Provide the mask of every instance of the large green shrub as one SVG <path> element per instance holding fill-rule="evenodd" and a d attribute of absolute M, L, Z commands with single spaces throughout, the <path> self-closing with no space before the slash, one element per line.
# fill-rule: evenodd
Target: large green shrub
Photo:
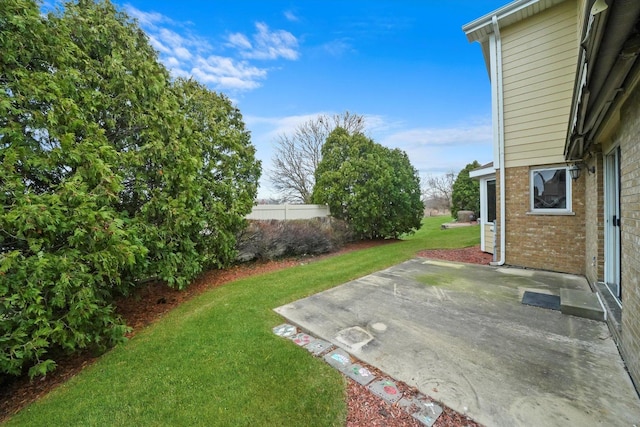
<path fill-rule="evenodd" d="M 193 82 L 172 82 L 141 29 L 107 1 L 68 3 L 60 13 L 42 17 L 34 0 L 4 0 L 0 9 L 0 200 L 3 208 L 0 212 L 0 373 L 19 374 L 28 368 L 30 376 L 47 373 L 56 365 L 50 354 L 87 347 L 103 349 L 123 339 L 126 328 L 114 313 L 112 302 L 115 294 L 124 293 L 142 279 L 157 277 L 182 288 L 205 267 L 224 265 L 234 259 L 236 233 L 241 230 L 255 196 L 260 169 L 239 112 L 225 98 Z"/>
<path fill-rule="evenodd" d="M 42 19 L 35 3 L 11 0 L 4 2 L 0 12 L 2 50 L 0 66 L 1 99 L 0 104 L 0 198 L 3 208 L 0 214 L 0 372 L 19 374 L 27 363 L 31 375 L 42 374 L 53 368 L 54 362 L 45 356 L 50 346 L 70 350 L 88 346 L 105 347 L 121 339 L 125 328 L 114 315 L 109 301 L 112 291 L 122 286 L 119 271 L 141 260 L 145 250 L 136 237 L 126 232 L 124 221 L 113 206 L 122 185 L 113 167 L 117 154 L 97 124 L 87 120 L 80 90 L 84 77 L 72 64 L 83 57 L 83 51 L 70 41 L 65 26 L 52 27 Z"/>
<path fill-rule="evenodd" d="M 183 122 L 180 127 L 179 141 L 163 169 L 162 179 L 163 185 L 156 189 L 158 193 L 142 211 L 143 223 L 156 225 L 156 231 L 147 235 L 152 236 L 147 245 L 160 260 L 157 273 L 165 280 L 172 284 L 173 277 L 179 286 L 183 286 L 205 267 L 222 267 L 235 260 L 236 235 L 246 226 L 245 215 L 251 211 L 255 199 L 260 173 L 260 163 L 255 160 L 255 148 L 250 142 L 249 132 L 245 130 L 241 114 L 226 97 L 213 93 L 195 81 L 177 79 L 172 90 L 177 97 Z M 162 258 L 166 253 L 179 254 L 171 259 Z"/>
<path fill-rule="evenodd" d="M 471 163 L 466 165 L 458 174 L 452 188 L 452 202 L 451 211 L 452 217 L 456 218 L 459 210 L 466 210 L 473 211 L 478 217 L 480 209 L 480 198 L 479 181 L 474 179 L 469 176 L 469 172 L 480 167 L 480 165 L 476 160 Z"/>
<path fill-rule="evenodd" d="M 397 237 L 403 233 L 411 232 L 420 228 L 424 210 L 420 197 L 419 177 L 405 153 L 398 149 L 394 150 L 388 149 L 359 133 L 351 134 L 341 128 L 337 128 L 329 136 L 322 149 L 322 159 L 316 171 L 316 182 L 313 194 L 314 203 L 329 205 L 332 215 L 339 219 L 345 220 L 359 238 L 382 238 Z"/>

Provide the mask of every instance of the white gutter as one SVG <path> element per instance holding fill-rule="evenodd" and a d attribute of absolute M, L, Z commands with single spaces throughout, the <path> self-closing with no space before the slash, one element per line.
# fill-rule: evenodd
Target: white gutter
<path fill-rule="evenodd" d="M 505 217 L 506 213 L 505 202 L 505 166 L 504 143 L 504 105 L 502 71 L 502 53 L 500 32 L 497 15 L 493 15 L 492 20 L 493 32 L 490 36 L 489 44 L 490 52 L 492 99 L 492 106 L 494 145 L 498 147 L 497 155 L 499 171 L 500 189 L 500 257 L 498 261 L 491 262 L 490 264 L 496 266 L 500 266 L 505 263 L 506 253 L 506 240 Z"/>

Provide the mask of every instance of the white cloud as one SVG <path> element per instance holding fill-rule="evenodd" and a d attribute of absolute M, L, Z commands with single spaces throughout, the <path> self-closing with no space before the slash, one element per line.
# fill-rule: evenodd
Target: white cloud
<path fill-rule="evenodd" d="M 180 62 L 177 58 L 173 57 L 167 57 L 165 60 L 165 64 L 169 69 L 177 68 L 180 66 Z"/>
<path fill-rule="evenodd" d="M 161 53 L 167 54 L 171 54 L 171 49 L 163 44 L 158 38 L 151 34 L 147 34 L 149 38 L 150 43 L 154 49 Z"/>
<path fill-rule="evenodd" d="M 291 60 L 296 60 L 299 56 L 297 38 L 289 32 L 282 30 L 271 31 L 265 23 L 259 22 L 255 24 L 257 32 L 252 35 L 253 44 L 248 37 L 240 33 L 236 33 L 232 34 L 228 37 L 229 45 L 238 49 L 243 57 L 251 59 L 274 60 L 280 58 Z"/>
<path fill-rule="evenodd" d="M 280 135 L 293 133 L 299 125 L 305 122 L 316 119 L 319 115 L 332 116 L 336 114 L 341 114 L 344 112 L 324 111 L 319 111 L 313 113 L 276 117 L 261 117 L 248 115 L 243 117 L 248 126 L 257 129 L 253 133 L 253 139 L 257 139 L 264 143 L 272 143 Z M 370 114 L 363 114 L 365 121 L 365 134 L 369 137 L 373 138 L 376 142 L 380 142 L 379 138 L 381 134 L 385 134 L 392 130 L 398 128 L 403 125 L 399 122 L 393 122 L 380 115 Z"/>
<path fill-rule="evenodd" d="M 191 53 L 189 50 L 181 46 L 177 46 L 179 47 L 174 48 L 174 52 L 177 57 L 182 60 L 187 60 L 191 59 L 193 55 Z"/>
<path fill-rule="evenodd" d="M 231 58 L 212 55 L 206 58 L 199 57 L 191 71 L 194 77 L 204 83 L 212 83 L 218 86 L 234 89 L 243 90 L 256 89 L 259 85 L 258 81 L 266 77 L 266 70 L 252 66 L 244 61 L 236 61 Z"/>
<path fill-rule="evenodd" d="M 421 146 L 456 145 L 464 145 L 478 143 L 486 143 L 492 141 L 492 126 L 489 124 L 480 124 L 472 126 L 463 125 L 458 127 L 440 128 L 421 128 L 409 129 L 387 136 L 385 139 L 386 144 L 393 146 L 402 145 Z"/>
<path fill-rule="evenodd" d="M 192 72 L 183 69 L 178 67 L 176 67 L 171 69 L 171 74 L 176 78 L 181 78 L 188 79 L 194 77 Z"/>
<path fill-rule="evenodd" d="M 186 45 L 187 43 L 186 39 L 174 31 L 170 30 L 166 28 L 160 28 L 158 34 L 160 40 L 165 44 L 174 49 Z"/>
<path fill-rule="evenodd" d="M 298 15 L 297 17 L 294 12 L 288 10 L 284 12 L 284 15 L 287 20 L 292 22 L 296 22 L 299 21 Z"/>
<path fill-rule="evenodd" d="M 339 57 L 345 54 L 354 52 L 356 50 L 347 41 L 342 39 L 337 39 L 339 40 L 334 40 L 327 43 L 321 45 L 321 49 L 330 55 L 335 57 Z"/>
<path fill-rule="evenodd" d="M 245 49 L 249 50 L 253 48 L 248 38 L 244 35 L 240 33 L 236 33 L 229 35 L 228 40 L 230 45 L 239 49 Z"/>
<path fill-rule="evenodd" d="M 278 117 L 260 117 L 248 115 L 243 117 L 247 126 L 259 130 L 253 133 L 253 140 L 257 139 L 264 144 L 270 145 L 275 139 L 279 135 L 292 133 L 299 125 L 313 119 L 326 112 L 319 112 L 317 113 L 306 114 Z"/>
<path fill-rule="evenodd" d="M 243 61 L 237 62 L 230 58 L 212 55 L 205 59 L 201 58 L 198 60 L 198 64 L 203 67 L 209 72 L 221 75 L 224 75 L 241 78 L 263 78 L 267 72 L 260 68 L 254 67 Z"/>
<path fill-rule="evenodd" d="M 415 168 L 419 171 L 421 175 L 430 174 L 438 175 L 452 171 L 457 172 L 476 159 L 482 163 L 490 161 L 493 153 L 492 146 L 492 127 L 488 121 L 476 122 L 471 121 L 458 126 L 400 129 L 395 126 L 390 129 L 394 132 L 383 131 L 380 138 L 375 140 L 388 147 L 399 148 L 406 152 Z"/>
<path fill-rule="evenodd" d="M 147 26 L 156 25 L 162 23 L 172 23 L 173 21 L 169 18 L 159 13 L 155 12 L 145 12 L 138 9 L 129 4 L 125 4 L 125 10 L 127 14 L 138 21 L 141 26 Z"/>
<path fill-rule="evenodd" d="M 226 47 L 233 47 L 236 51 L 235 55 L 222 56 L 214 52 L 210 42 L 186 29 L 184 23 L 175 22 L 160 13 L 141 11 L 130 5 L 126 5 L 126 12 L 138 21 L 147 34 L 151 44 L 160 54 L 160 58 L 174 77 L 193 77 L 216 90 L 241 92 L 257 88 L 266 77 L 268 69 L 251 64 L 248 60 L 257 59 L 268 59 L 273 60 L 281 58 L 292 60 L 298 58 L 298 40 L 290 33 L 283 30 L 271 31 L 265 23 L 256 23 L 256 32 L 250 38 L 240 33 L 228 35 Z"/>

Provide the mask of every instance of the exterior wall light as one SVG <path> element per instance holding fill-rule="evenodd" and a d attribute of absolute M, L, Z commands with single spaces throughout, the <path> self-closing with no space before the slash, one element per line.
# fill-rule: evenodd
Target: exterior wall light
<path fill-rule="evenodd" d="M 578 163 L 576 162 L 568 169 L 570 176 L 572 180 L 576 180 L 580 177 L 582 168 L 583 167 L 586 169 L 589 174 L 595 174 L 596 169 L 595 166 L 587 167 L 589 166 L 584 165 L 584 163 Z"/>
<path fill-rule="evenodd" d="M 572 180 L 576 180 L 580 177 L 581 171 L 580 165 L 578 163 L 574 163 L 568 170 Z"/>

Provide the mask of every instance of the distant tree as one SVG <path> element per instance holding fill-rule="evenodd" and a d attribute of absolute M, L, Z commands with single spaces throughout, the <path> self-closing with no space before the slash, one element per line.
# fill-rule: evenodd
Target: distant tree
<path fill-rule="evenodd" d="M 314 203 L 328 204 L 333 217 L 345 220 L 359 238 L 378 238 L 397 237 L 403 233 L 411 232 L 420 228 L 423 211 L 423 206 L 420 200 L 420 184 L 418 174 L 409 161 L 405 153 L 398 149 L 392 150 L 382 146 L 360 133 L 351 134 L 342 128 L 336 128 L 329 136 L 322 149 L 322 159 L 316 171 L 316 181 L 312 199 Z"/>
<path fill-rule="evenodd" d="M 347 112 L 341 114 L 329 115 L 320 115 L 297 126 L 291 134 L 282 134 L 277 137 L 275 151 L 273 158 L 273 168 L 269 176 L 275 190 L 279 192 L 283 200 L 296 203 L 310 203 L 315 181 L 315 172 L 322 156 L 321 149 L 330 133 L 337 127 L 341 127 L 351 134 L 363 132 L 365 125 L 365 120 L 363 116 Z"/>
<path fill-rule="evenodd" d="M 451 197 L 456 176 L 455 172 L 451 171 L 443 175 L 428 175 L 424 181 L 423 195 L 425 202 L 429 201 L 431 203 L 432 207 L 443 210 L 447 210 L 451 208 L 452 201 Z"/>
<path fill-rule="evenodd" d="M 476 160 L 471 163 L 466 165 L 459 173 L 453 185 L 451 214 L 455 219 L 459 210 L 469 210 L 474 212 L 478 216 L 480 209 L 480 205 L 479 182 L 469 177 L 469 172 L 480 167 L 480 165 Z"/>

